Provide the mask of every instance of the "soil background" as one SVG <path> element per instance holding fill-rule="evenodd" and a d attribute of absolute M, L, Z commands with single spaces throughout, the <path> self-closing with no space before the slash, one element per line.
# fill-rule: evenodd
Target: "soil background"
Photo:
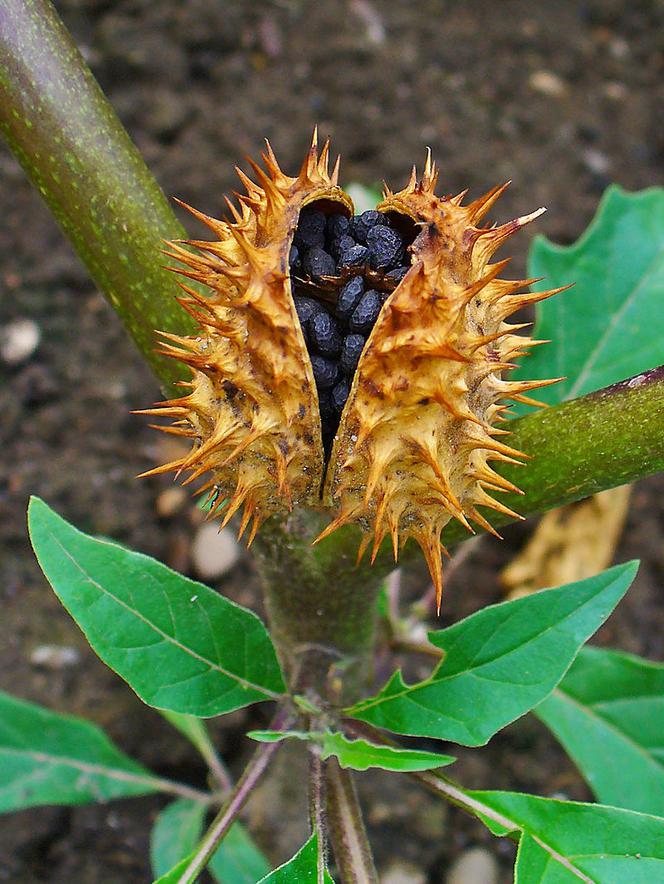
<path fill-rule="evenodd" d="M 633 191 L 660 182 L 664 155 L 664 6 L 656 0 L 418 2 L 248 2 L 209 0 L 61 0 L 55 4 L 164 190 L 212 214 L 224 213 L 222 196 L 238 187 L 232 166 L 246 154 L 256 155 L 267 135 L 287 172 L 299 167 L 315 121 L 342 154 L 342 182 L 401 184 L 429 144 L 440 164 L 442 189 L 453 194 L 468 186 L 473 196 L 506 179 L 514 180 L 495 217 L 505 219 L 548 205 L 536 228 L 560 244 L 575 241 L 592 217 L 601 193 L 612 180 Z M 85 531 L 106 534 L 192 574 L 190 547 L 199 515 L 188 502 L 171 517 L 158 517 L 155 501 L 169 482 L 132 478 L 164 455 L 162 443 L 131 410 L 159 398 L 158 387 L 9 152 L 0 146 L 0 323 L 24 316 L 37 322 L 43 338 L 31 360 L 15 369 L 0 365 L 0 435 L 0 687 L 24 698 L 97 721 L 123 749 L 162 774 L 202 785 L 205 772 L 184 740 L 97 660 L 38 572 L 25 533 L 27 496 L 35 492 Z M 150 825 L 166 800 L 156 797 L 83 808 L 42 808 L 4 817 L 0 829 L 0 881 L 116 884 L 151 881 L 147 854 Z M 383 880 L 442 882 L 453 859 L 470 845 L 484 845 L 499 859 L 501 880 L 509 881 L 514 850 L 456 811 L 448 809 L 394 777 L 379 774 L 362 776 L 362 795 Z M 617 560 L 641 558 L 639 577 L 626 599 L 595 641 L 664 660 L 664 554 L 661 542 L 661 479 L 638 483 Z M 485 750 L 461 750 L 455 774 L 466 785 L 590 797 L 573 766 L 539 723 L 529 716 L 500 733 Z M 247 820 L 273 861 L 282 861 L 304 836 L 304 776 L 290 774 L 274 778 L 249 808 Z M 503 544 L 487 539 L 456 574 L 447 591 L 442 620 L 444 625 L 502 596 L 496 576 L 533 527 L 510 528 Z M 213 723 L 215 737 L 234 771 L 250 751 L 241 732 L 266 721 L 265 709 L 235 713 Z M 245 556 L 218 588 L 241 602 L 257 605 L 258 594 L 250 559 Z M 33 651 L 45 643 L 76 649 L 73 663 L 48 668 L 34 664 Z M 531 228 L 512 244 L 514 276 L 523 274 Z M 424 570 L 414 567 L 406 581 L 414 594 L 428 586 Z"/>

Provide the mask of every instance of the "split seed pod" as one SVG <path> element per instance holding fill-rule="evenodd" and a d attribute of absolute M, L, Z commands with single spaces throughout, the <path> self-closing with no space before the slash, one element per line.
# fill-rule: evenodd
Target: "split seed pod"
<path fill-rule="evenodd" d="M 169 255 L 183 265 L 176 272 L 208 287 L 208 297 L 181 283 L 186 295 L 179 303 L 200 323 L 198 335 L 186 337 L 164 334 L 162 352 L 190 366 L 189 393 L 144 412 L 175 418 L 174 425 L 159 428 L 194 441 L 190 453 L 145 475 L 174 470 L 190 483 L 204 476 L 213 515 L 223 515 L 223 525 L 242 508 L 240 535 L 250 524 L 249 543 L 266 517 L 298 506 L 329 507 L 332 519 L 318 540 L 347 523 L 356 522 L 364 533 L 357 560 L 371 543 L 373 558 L 389 533 L 395 556 L 409 536 L 423 549 L 440 602 L 442 590 L 442 528 L 454 517 L 470 529 L 469 519 L 493 532 L 478 506 L 517 516 L 492 497 L 494 491 L 518 491 L 489 466 L 491 460 L 518 461 L 524 455 L 495 438 L 506 431 L 495 426 L 510 400 L 533 402 L 525 394 L 552 381 L 510 382 L 503 378 L 515 359 L 537 342 L 516 333 L 522 327 L 505 322 L 516 310 L 561 291 L 517 294 L 534 280 L 507 281 L 497 278 L 507 262 L 488 263 L 502 243 L 545 210 L 496 226 L 477 226 L 507 186 L 497 187 L 465 206 L 462 195 L 436 197 L 437 172 L 429 154 L 420 181 L 414 169 L 406 188 L 396 194 L 387 189 L 377 208 L 407 240 L 410 268 L 386 299 L 363 350 L 328 459 L 323 448 L 318 396 L 312 366 L 294 303 L 289 255 L 301 211 L 306 207 L 351 217 L 352 202 L 338 185 L 338 164 L 328 173 L 329 143 L 318 153 L 316 134 L 297 178 L 283 174 L 269 145 L 263 155 L 265 170 L 252 162 L 256 183 L 237 170 L 247 194 L 239 197 L 239 207 L 228 201 L 231 218 L 223 222 L 188 209 L 214 232 L 215 240 L 171 243 Z M 326 298 L 342 285 L 343 279 L 325 278 Z"/>

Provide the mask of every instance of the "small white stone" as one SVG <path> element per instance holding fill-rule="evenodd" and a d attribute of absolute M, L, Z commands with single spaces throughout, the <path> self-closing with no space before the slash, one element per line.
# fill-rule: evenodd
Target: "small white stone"
<path fill-rule="evenodd" d="M 389 866 L 381 878 L 382 884 L 425 884 L 426 880 L 425 874 L 420 870 L 411 864 L 398 861 Z"/>
<path fill-rule="evenodd" d="M 529 84 L 531 88 L 540 93 L 549 97 L 558 98 L 563 97 L 567 91 L 567 87 L 565 83 L 559 76 L 552 72 L 547 70 L 539 70 L 532 73 L 529 79 Z"/>
<path fill-rule="evenodd" d="M 41 335 L 39 327 L 33 320 L 24 318 L 14 320 L 0 330 L 0 356 L 7 365 L 18 365 L 28 360 L 38 347 Z"/>
<path fill-rule="evenodd" d="M 498 864 L 493 855 L 483 847 L 474 847 L 463 852 L 449 870 L 446 880 L 446 884 L 495 884 L 498 880 Z"/>
<path fill-rule="evenodd" d="M 33 650 L 30 656 L 30 661 L 32 665 L 52 670 L 58 670 L 74 666 L 79 662 L 80 658 L 79 652 L 74 647 L 54 645 L 40 645 Z"/>
<path fill-rule="evenodd" d="M 184 489 L 178 486 L 173 486 L 166 489 L 159 494 L 155 502 L 155 507 L 157 514 L 160 518 L 168 518 L 174 515 L 182 509 L 187 500 L 187 495 Z"/>
<path fill-rule="evenodd" d="M 219 531 L 216 523 L 205 523 L 197 531 L 192 545 L 191 554 L 192 562 L 195 570 L 202 579 L 214 579 L 222 576 L 232 569 L 240 557 L 240 548 L 231 530 L 225 528 Z"/>
<path fill-rule="evenodd" d="M 591 173 L 598 175 L 605 175 L 609 171 L 611 164 L 610 158 L 606 154 L 594 149 L 590 148 L 583 153 L 583 160 L 586 167 Z"/>

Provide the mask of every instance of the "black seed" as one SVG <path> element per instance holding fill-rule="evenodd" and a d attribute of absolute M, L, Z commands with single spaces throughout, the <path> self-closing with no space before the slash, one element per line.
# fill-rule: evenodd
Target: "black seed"
<path fill-rule="evenodd" d="M 352 376 L 355 372 L 363 349 L 366 342 L 364 337 L 359 334 L 351 334 L 344 338 L 341 352 L 340 363 L 341 370 L 347 375 Z"/>
<path fill-rule="evenodd" d="M 311 356 L 311 362 L 315 381 L 318 389 L 325 390 L 332 388 L 337 380 L 339 371 L 338 366 L 336 363 L 321 356 Z"/>
<path fill-rule="evenodd" d="M 319 408 L 321 416 L 321 421 L 324 426 L 334 418 L 334 408 L 328 391 L 321 391 L 319 394 Z"/>
<path fill-rule="evenodd" d="M 382 306 L 382 302 L 379 293 L 373 290 L 369 290 L 362 297 L 350 318 L 349 327 L 352 332 L 368 333 L 373 326 L 380 312 Z"/>
<path fill-rule="evenodd" d="M 316 279 L 326 276 L 335 276 L 337 272 L 336 264 L 332 256 L 319 247 L 313 247 L 305 254 L 302 262 L 305 273 L 311 278 Z"/>
<path fill-rule="evenodd" d="M 387 278 L 395 280 L 398 282 L 400 282 L 406 274 L 410 268 L 409 266 L 400 266 L 386 273 Z"/>
<path fill-rule="evenodd" d="M 326 222 L 326 216 L 321 212 L 310 209 L 306 209 L 301 212 L 294 238 L 297 245 L 305 249 L 316 247 L 322 247 L 324 243 L 324 234 Z"/>
<path fill-rule="evenodd" d="M 309 322 L 310 338 L 312 346 L 322 355 L 329 357 L 338 356 L 341 351 L 342 341 L 342 337 L 335 319 L 325 311 L 313 315 Z"/>
<path fill-rule="evenodd" d="M 335 411 L 340 414 L 348 398 L 350 387 L 348 380 L 343 379 L 333 387 L 331 394 L 331 404 Z"/>
<path fill-rule="evenodd" d="M 343 236 L 348 235 L 350 228 L 350 220 L 345 216 L 337 214 L 333 214 L 327 218 L 326 229 L 326 235 L 331 240 L 335 240 Z"/>
<path fill-rule="evenodd" d="M 351 236 L 343 235 L 338 238 L 333 240 L 330 249 L 331 254 L 338 260 L 343 252 L 346 251 L 356 245 L 355 241 Z"/>
<path fill-rule="evenodd" d="M 291 270 L 299 268 L 300 264 L 300 255 L 298 247 L 293 243 L 291 246 L 289 254 L 289 266 Z"/>
<path fill-rule="evenodd" d="M 388 224 L 385 215 L 375 210 L 369 210 L 353 218 L 353 231 L 357 240 L 362 243 L 366 243 L 369 231 L 378 225 L 381 226 Z"/>
<path fill-rule="evenodd" d="M 337 317 L 345 321 L 349 319 L 364 292 L 364 282 L 362 276 L 353 276 L 347 284 L 340 290 L 336 307 L 336 313 Z"/>
<path fill-rule="evenodd" d="M 369 250 L 370 264 L 376 270 L 385 269 L 399 265 L 403 257 L 403 241 L 399 233 L 391 228 L 384 226 L 376 226 L 369 231 L 366 239 Z"/>
<path fill-rule="evenodd" d="M 294 295 L 294 302 L 296 311 L 301 324 L 304 327 L 307 322 L 317 313 L 323 312 L 324 307 L 317 301 L 308 297 L 300 295 Z"/>
<path fill-rule="evenodd" d="M 353 247 L 343 251 L 341 254 L 339 261 L 340 266 L 347 267 L 360 267 L 364 266 L 368 263 L 369 251 L 365 246 L 359 245 L 354 245 Z"/>

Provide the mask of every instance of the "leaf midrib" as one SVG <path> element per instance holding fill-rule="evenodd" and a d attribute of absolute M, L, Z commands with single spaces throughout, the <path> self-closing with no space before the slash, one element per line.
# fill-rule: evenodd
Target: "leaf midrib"
<path fill-rule="evenodd" d="M 188 655 L 228 678 L 237 682 L 240 686 L 260 693 L 271 699 L 279 699 L 282 695 L 262 686 L 256 684 L 228 670 L 179 642 L 176 638 L 163 631 L 140 612 L 115 595 L 109 590 L 96 581 L 69 552 L 54 532 L 49 531 L 50 536 L 73 566 L 90 584 L 98 589 L 101 594 L 108 597 L 143 623 L 163 639 Z"/>

